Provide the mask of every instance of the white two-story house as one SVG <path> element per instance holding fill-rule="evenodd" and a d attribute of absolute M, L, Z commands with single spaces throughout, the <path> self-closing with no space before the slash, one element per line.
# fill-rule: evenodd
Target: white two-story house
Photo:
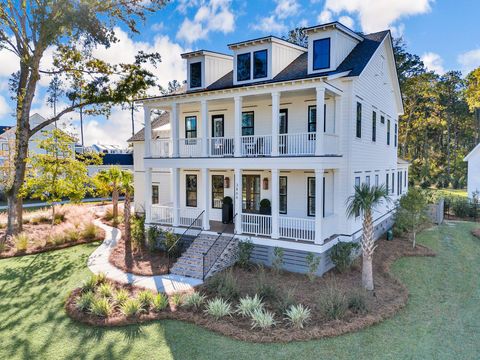
<path fill-rule="evenodd" d="M 306 271 L 305 256 L 310 251 L 322 257 L 319 274 L 332 267 L 327 251 L 339 241 L 358 240 L 361 235 L 361 216 L 348 218 L 345 211 L 347 198 L 354 193 L 354 185 L 364 182 L 373 185 L 385 184 L 394 200 L 407 190 L 408 164 L 397 159 L 398 116 L 404 113 L 389 30 L 362 36 L 339 23 L 335 22 L 307 28 L 308 48 L 271 36 L 230 44 L 230 55 L 200 49 L 181 56 L 187 64 L 187 86 L 183 92 L 140 100 L 145 110 L 145 128 L 130 140 L 134 146 L 135 188 L 135 206 L 137 211 L 145 213 L 147 224 L 159 224 L 181 233 L 189 226 L 201 227 L 203 234 L 230 234 L 241 240 L 249 239 L 255 244 L 254 261 L 270 264 L 275 246 L 285 249 L 284 268 L 296 271 Z M 393 204 L 375 209 L 374 215 L 377 237 L 391 226 Z M 222 203 L 227 196 L 233 200 L 233 225 L 222 224 Z M 151 110 L 160 110 L 165 112 L 152 122 Z"/>

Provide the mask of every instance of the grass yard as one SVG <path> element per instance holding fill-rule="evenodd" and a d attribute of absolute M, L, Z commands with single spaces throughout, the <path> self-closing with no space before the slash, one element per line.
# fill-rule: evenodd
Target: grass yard
<path fill-rule="evenodd" d="M 439 254 L 434 258 L 403 258 L 394 264 L 394 271 L 409 288 L 411 295 L 408 306 L 392 319 L 360 332 L 325 340 L 270 345 L 239 342 L 210 332 L 194 325 L 175 321 L 163 321 L 114 329 L 93 328 L 75 323 L 67 317 L 63 309 L 63 304 L 69 290 L 79 285 L 90 274 L 85 264 L 88 256 L 98 244 L 90 244 L 43 254 L 0 260 L 0 359 L 90 359 L 94 358 L 221 359 L 293 359 L 311 359 L 315 358 L 346 359 L 476 359 L 480 351 L 480 312 L 478 308 L 480 297 L 480 274 L 478 270 L 480 259 L 480 240 L 469 234 L 476 224 L 463 222 L 444 225 L 422 233 L 418 238 L 419 243 L 429 246 Z"/>
<path fill-rule="evenodd" d="M 449 197 L 462 197 L 467 198 L 468 196 L 467 190 L 465 189 L 442 189 L 430 188 L 430 190 L 436 193 L 440 194 L 440 196 Z"/>

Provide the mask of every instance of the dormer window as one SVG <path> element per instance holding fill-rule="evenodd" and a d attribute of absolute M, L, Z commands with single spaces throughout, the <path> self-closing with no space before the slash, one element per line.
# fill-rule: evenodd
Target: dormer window
<path fill-rule="evenodd" d="M 323 38 L 325 39 L 320 39 L 313 41 L 313 70 L 319 70 L 326 69 L 330 68 L 330 38 Z"/>
<path fill-rule="evenodd" d="M 253 55 L 253 63 L 254 67 L 253 72 L 254 79 L 257 79 L 267 77 L 267 63 L 268 59 L 267 50 L 265 49 L 266 50 L 255 51 Z"/>
<path fill-rule="evenodd" d="M 239 54 L 237 57 L 237 81 L 243 81 L 250 80 L 251 76 L 250 67 L 251 69 L 251 54 L 249 53 L 245 53 L 243 54 Z"/>
<path fill-rule="evenodd" d="M 202 86 L 202 73 L 201 69 L 202 67 L 202 63 L 200 62 L 190 63 L 190 88 L 198 88 Z"/>

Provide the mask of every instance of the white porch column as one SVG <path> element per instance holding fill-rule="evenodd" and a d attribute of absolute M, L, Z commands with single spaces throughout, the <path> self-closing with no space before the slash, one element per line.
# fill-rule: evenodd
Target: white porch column
<path fill-rule="evenodd" d="M 208 139 L 209 135 L 208 130 L 208 105 L 207 100 L 201 100 L 201 114 L 202 128 L 201 137 L 202 145 L 201 143 L 202 149 L 202 157 L 207 157 L 208 155 Z"/>
<path fill-rule="evenodd" d="M 241 225 L 242 219 L 242 174 L 241 169 L 235 167 L 234 173 L 234 177 L 235 187 L 234 191 L 235 195 L 234 204 L 234 215 L 237 214 L 235 218 L 235 230 L 237 234 L 242 234 L 242 227 Z"/>
<path fill-rule="evenodd" d="M 324 169 L 315 169 L 315 243 L 320 245 L 324 243 L 324 240 L 322 234 L 323 212 L 322 210 L 323 206 L 323 183 Z M 317 128 L 318 130 L 318 123 Z"/>
<path fill-rule="evenodd" d="M 152 213 L 151 209 L 152 205 L 152 169 L 150 168 L 145 168 L 145 223 L 149 224 L 152 220 Z"/>
<path fill-rule="evenodd" d="M 279 169 L 271 169 L 272 193 L 271 209 L 272 213 L 272 229 L 271 236 L 274 240 L 279 238 Z"/>
<path fill-rule="evenodd" d="M 201 169 L 202 182 L 203 196 L 203 207 L 204 211 L 202 225 L 203 230 L 209 230 L 210 228 L 209 220 L 210 198 L 210 181 L 209 170 L 207 169 Z"/>
<path fill-rule="evenodd" d="M 316 142 L 315 155 L 324 155 L 324 150 L 323 146 L 324 144 L 324 115 L 325 93 L 325 89 L 323 85 L 316 87 Z"/>
<path fill-rule="evenodd" d="M 175 227 L 179 225 L 179 218 L 180 198 L 179 194 L 180 196 L 179 190 L 180 182 L 179 169 L 177 168 L 173 168 L 171 169 L 172 175 L 172 179 L 171 177 L 172 185 L 172 191 L 173 223 L 172 225 Z"/>
<path fill-rule="evenodd" d="M 241 157 L 241 138 L 242 132 L 241 134 L 242 128 L 242 96 L 235 96 L 234 99 L 234 157 Z"/>
<path fill-rule="evenodd" d="M 151 108 L 144 106 L 144 147 L 145 157 L 151 157 L 151 126 Z"/>
<path fill-rule="evenodd" d="M 278 137 L 279 131 L 279 117 L 280 97 L 280 93 L 278 92 L 272 92 L 271 97 L 272 95 L 272 151 L 271 155 L 274 156 L 278 156 L 279 151 L 278 150 L 278 145 L 279 141 Z"/>
<path fill-rule="evenodd" d="M 179 155 L 179 118 L 178 120 L 179 112 L 179 107 L 177 103 L 173 103 L 172 106 L 172 110 L 170 116 L 171 131 L 172 147 L 172 157 L 178 157 Z"/>

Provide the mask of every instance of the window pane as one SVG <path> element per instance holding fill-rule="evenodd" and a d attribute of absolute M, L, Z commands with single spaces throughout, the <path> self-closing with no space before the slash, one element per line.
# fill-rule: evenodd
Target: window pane
<path fill-rule="evenodd" d="M 186 206 L 192 207 L 196 207 L 197 205 L 197 176 L 195 175 L 186 175 Z"/>
<path fill-rule="evenodd" d="M 308 132 L 316 132 L 316 106 L 309 106 L 308 109 Z"/>
<path fill-rule="evenodd" d="M 245 112 L 243 113 L 242 114 L 242 136 L 245 136 L 254 135 L 254 113 L 252 112 Z"/>
<path fill-rule="evenodd" d="M 152 185 L 152 204 L 158 204 L 159 202 L 159 186 L 157 185 Z"/>
<path fill-rule="evenodd" d="M 390 120 L 387 120 L 387 145 L 390 145 L 390 127 L 391 125 Z"/>
<path fill-rule="evenodd" d="M 185 117 L 185 137 L 188 138 L 196 138 L 197 136 L 197 121 L 196 116 Z"/>
<path fill-rule="evenodd" d="M 310 216 L 315 216 L 315 178 L 310 176 L 307 180 L 308 184 L 307 189 L 307 215 Z"/>
<path fill-rule="evenodd" d="M 250 72 L 251 58 L 250 53 L 245 53 L 247 54 L 241 54 L 237 56 L 237 81 L 242 81 L 249 80 L 251 76 L 250 77 Z"/>
<path fill-rule="evenodd" d="M 361 125 L 362 115 L 362 104 L 358 102 L 357 102 L 356 121 L 356 137 L 361 138 L 361 129 L 362 123 Z"/>
<path fill-rule="evenodd" d="M 281 176 L 279 179 L 279 212 L 283 214 L 287 214 L 287 177 Z"/>
<path fill-rule="evenodd" d="M 222 206 L 224 195 L 224 176 L 222 175 L 212 175 L 212 208 L 222 208 Z"/>
<path fill-rule="evenodd" d="M 372 118 L 372 141 L 375 142 L 376 140 L 376 113 L 377 112 L 373 111 Z"/>
<path fill-rule="evenodd" d="M 262 51 L 258 51 L 254 52 L 254 57 L 253 55 L 254 63 L 254 77 L 255 79 L 260 78 L 267 77 L 267 50 L 260 50 Z"/>
<path fill-rule="evenodd" d="M 223 137 L 224 135 L 224 116 L 222 115 L 217 115 L 212 117 L 212 136 L 215 137 Z"/>
<path fill-rule="evenodd" d="M 325 69 L 330 67 L 330 38 L 325 39 L 315 40 L 313 43 L 313 70 Z"/>
<path fill-rule="evenodd" d="M 201 87 L 202 80 L 201 73 L 201 62 L 196 62 L 198 63 L 194 63 L 190 64 L 190 87 L 193 88 L 197 87 Z"/>

